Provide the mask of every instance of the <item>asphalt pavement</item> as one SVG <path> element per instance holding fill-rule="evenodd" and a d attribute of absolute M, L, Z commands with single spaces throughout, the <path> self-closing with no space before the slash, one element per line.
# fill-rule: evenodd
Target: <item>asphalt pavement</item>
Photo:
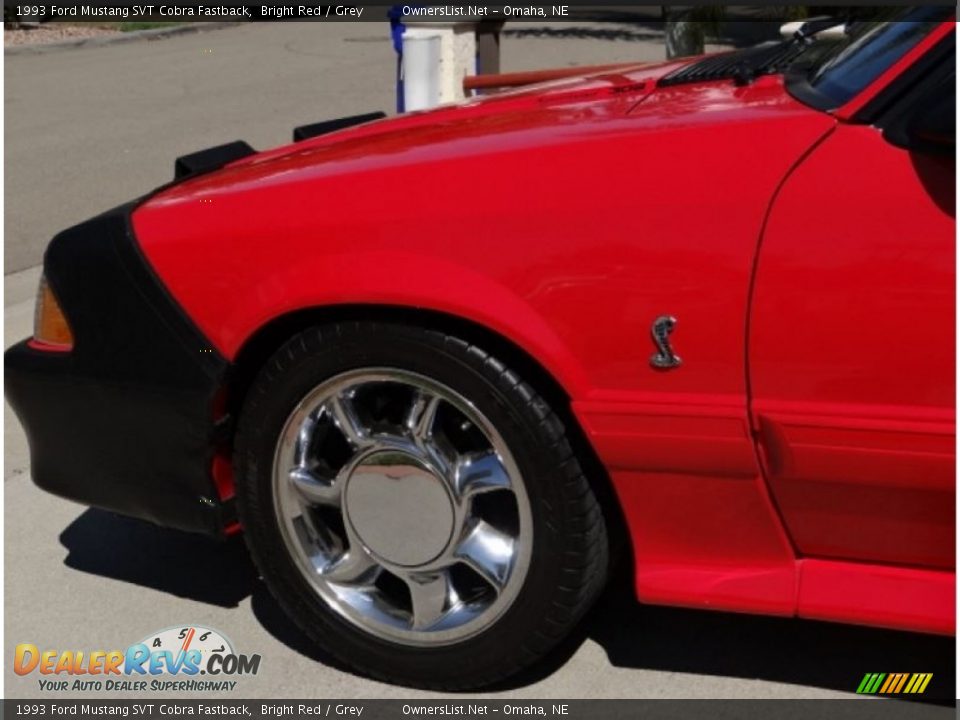
<path fill-rule="evenodd" d="M 39 260 L 45 243 L 54 232 L 170 180 L 176 155 L 241 137 L 262 149 L 286 141 L 294 125 L 394 106 L 394 57 L 385 25 L 367 23 L 326 25 L 282 23 L 239 27 L 154 41 L 8 57 L 6 61 L 6 222 L 5 345 L 30 334 Z M 119 650 L 161 628 L 199 624 L 221 630 L 239 651 L 264 657 L 258 676 L 245 678 L 229 697 L 415 698 L 436 696 L 367 680 L 343 669 L 309 643 L 285 617 L 258 578 L 241 541 L 216 542 L 85 508 L 43 493 L 32 485 L 26 439 L 9 406 L 5 406 L 5 617 L 6 697 L 37 697 L 37 675 L 17 677 L 10 662 L 15 644 L 29 642 L 44 648 Z M 575 636 L 535 670 L 479 698 L 849 698 L 865 672 L 888 669 L 939 673 L 927 691 L 953 697 L 953 643 L 951 639 L 825 623 L 638 606 L 623 580 L 615 583 Z M 504 36 L 503 70 L 661 58 L 663 50 L 656 32 L 641 26 L 584 26 L 576 33 L 567 25 Z"/>

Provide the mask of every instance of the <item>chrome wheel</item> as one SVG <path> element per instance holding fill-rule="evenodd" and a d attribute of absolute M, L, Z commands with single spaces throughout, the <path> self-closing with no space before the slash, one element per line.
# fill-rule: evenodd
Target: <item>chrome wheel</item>
<path fill-rule="evenodd" d="M 394 369 L 369 369 L 339 374 L 310 391 L 285 422 L 275 453 L 272 478 L 274 505 L 284 543 L 305 578 L 326 604 L 353 624 L 378 637 L 410 645 L 447 645 L 479 633 L 493 624 L 516 599 L 527 574 L 532 546 L 532 521 L 529 501 L 513 457 L 497 430 L 467 399 L 448 387 L 417 374 Z"/>

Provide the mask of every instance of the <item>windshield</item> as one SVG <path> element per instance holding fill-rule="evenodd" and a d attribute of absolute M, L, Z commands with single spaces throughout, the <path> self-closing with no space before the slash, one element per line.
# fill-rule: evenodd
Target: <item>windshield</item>
<path fill-rule="evenodd" d="M 818 43 L 797 62 L 788 75 L 788 88 L 800 99 L 822 109 L 832 109 L 842 106 L 863 90 L 902 57 L 943 20 L 950 18 L 950 8 L 928 7 L 916 9 L 889 9 L 880 13 L 876 20 L 856 22 L 850 26 L 848 36 L 843 41 L 832 43 Z"/>

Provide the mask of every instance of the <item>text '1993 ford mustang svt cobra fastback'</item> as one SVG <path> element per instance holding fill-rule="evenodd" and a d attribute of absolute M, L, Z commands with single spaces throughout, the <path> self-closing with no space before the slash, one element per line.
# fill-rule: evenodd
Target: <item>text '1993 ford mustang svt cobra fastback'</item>
<path fill-rule="evenodd" d="M 835 41 L 807 35 L 732 53 L 597 72 L 389 119 L 351 118 L 301 129 L 293 145 L 258 153 L 241 141 L 181 157 L 174 183 L 55 236 L 46 253 L 34 336 L 6 352 L 6 395 L 29 435 L 34 482 L 53 493 L 183 530 L 219 535 L 242 531 L 267 585 L 304 632 L 341 660 L 372 676 L 441 690 L 487 685 L 537 661 L 569 632 L 604 585 L 613 556 L 629 561 L 639 601 L 953 633 L 954 625 L 955 30 L 949 9 L 896 10 L 886 21 L 852 23 Z"/>

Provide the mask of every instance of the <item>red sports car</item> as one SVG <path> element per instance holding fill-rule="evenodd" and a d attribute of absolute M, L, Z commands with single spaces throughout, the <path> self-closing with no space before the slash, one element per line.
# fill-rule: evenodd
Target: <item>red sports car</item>
<path fill-rule="evenodd" d="M 590 607 L 618 553 L 631 561 L 639 601 L 843 621 L 950 634 L 954 626 L 955 30 L 950 9 L 925 8 L 848 26 L 841 41 L 807 35 L 732 53 L 596 73 L 390 119 L 350 118 L 300 129 L 295 144 L 259 153 L 240 141 L 180 158 L 173 183 L 55 236 L 46 253 L 34 336 L 6 352 L 6 395 L 28 432 L 35 483 L 53 493 L 179 529 L 221 535 L 242 530 L 267 585 L 304 632 L 344 662 L 379 678 L 438 689 L 476 687 L 508 676 L 547 653 Z"/>

